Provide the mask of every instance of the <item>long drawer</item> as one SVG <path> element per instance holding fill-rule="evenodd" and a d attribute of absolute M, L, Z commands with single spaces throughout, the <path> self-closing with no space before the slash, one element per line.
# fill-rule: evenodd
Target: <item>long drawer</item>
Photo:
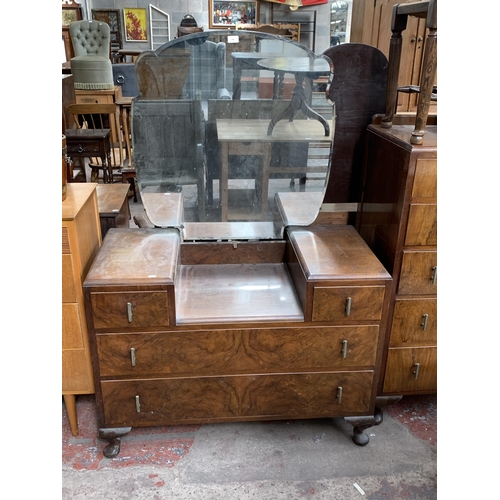
<path fill-rule="evenodd" d="M 304 373 L 213 377 L 181 378 L 170 378 L 143 380 L 109 381 L 101 382 L 104 405 L 105 426 L 126 426 L 161 425 L 215 421 L 231 421 L 260 418 L 308 418 L 333 417 L 363 414 L 371 410 L 370 405 L 373 375 L 372 371 Z"/>
<path fill-rule="evenodd" d="M 310 370 L 315 369 L 341 369 L 349 367 L 374 367 L 379 331 L 379 326 L 351 326 L 305 327 L 262 329 L 180 331 L 170 332 L 118 334 L 98 334 L 97 342 L 100 372 L 101 377 L 155 375 L 160 374 L 183 375 L 187 374 L 200 375 Z"/>

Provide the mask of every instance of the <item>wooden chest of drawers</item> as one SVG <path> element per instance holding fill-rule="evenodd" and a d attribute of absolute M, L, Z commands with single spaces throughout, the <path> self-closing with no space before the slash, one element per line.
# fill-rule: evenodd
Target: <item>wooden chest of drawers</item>
<path fill-rule="evenodd" d="M 240 243 L 236 245 L 217 243 L 182 243 L 175 229 L 110 229 L 84 284 L 84 289 L 95 370 L 100 436 L 110 441 L 104 452 L 109 458 L 119 453 L 119 440 L 131 427 L 214 422 L 331 417 L 374 417 L 376 388 L 384 343 L 385 324 L 391 277 L 351 226 L 316 226 L 289 229 L 287 239 L 279 242 Z M 362 431 L 375 423 L 372 418 L 370 425 L 361 428 L 354 420 L 354 442 L 365 445 L 369 439 Z M 253 255 L 252 262 L 237 263 L 238 255 Z M 219 252 L 206 251 L 208 245 L 219 245 Z"/>
<path fill-rule="evenodd" d="M 101 243 L 101 237 L 97 207 L 96 183 L 68 183 L 67 188 L 67 197 L 62 203 L 62 391 L 73 435 L 78 435 L 78 425 L 75 401 L 75 394 L 94 394 L 94 383 L 90 355 L 82 287 L 83 281 L 93 260 L 97 254 Z"/>
<path fill-rule="evenodd" d="M 378 393 L 389 394 L 433 393 L 437 390 L 437 195 L 437 126 L 428 126 L 423 145 L 417 146 L 409 144 L 412 126 L 396 125 L 389 129 L 383 129 L 377 125 L 370 125 L 367 132 L 365 181 L 361 210 L 358 216 L 358 227 L 361 234 L 394 278 L 389 315 L 389 343 L 386 352 L 386 369 Z"/>

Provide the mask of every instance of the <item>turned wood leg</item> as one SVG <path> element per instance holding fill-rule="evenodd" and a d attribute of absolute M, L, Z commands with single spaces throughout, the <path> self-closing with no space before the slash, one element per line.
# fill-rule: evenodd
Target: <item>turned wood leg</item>
<path fill-rule="evenodd" d="M 73 436 L 78 436 L 78 424 L 76 408 L 76 400 L 75 395 L 71 394 L 64 394 L 63 397 L 65 405 L 71 430 Z"/>
<path fill-rule="evenodd" d="M 121 441 L 121 437 L 127 434 L 131 431 L 131 427 L 124 427 L 122 428 L 103 428 L 99 429 L 99 438 L 103 439 L 108 441 L 108 445 L 106 445 L 103 451 L 104 456 L 108 458 L 113 458 L 117 456 L 120 451 Z"/>

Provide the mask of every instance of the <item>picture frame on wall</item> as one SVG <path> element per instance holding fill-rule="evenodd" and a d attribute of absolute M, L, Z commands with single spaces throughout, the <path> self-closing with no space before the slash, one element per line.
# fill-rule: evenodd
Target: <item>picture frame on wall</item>
<path fill-rule="evenodd" d="M 69 26 L 73 22 L 84 19 L 83 18 L 81 5 L 72 0 L 71 1 L 67 1 L 62 3 L 62 26 Z"/>
<path fill-rule="evenodd" d="M 123 8 L 123 12 L 125 36 L 125 41 L 130 42 L 144 42 L 148 41 L 147 18 L 147 9 L 143 8 Z"/>
<path fill-rule="evenodd" d="M 213 29 L 222 28 L 234 28 L 238 25 L 248 24 L 253 25 L 259 22 L 259 4 L 258 0 L 246 0 L 242 1 L 238 0 L 230 1 L 209 0 L 209 28 Z"/>

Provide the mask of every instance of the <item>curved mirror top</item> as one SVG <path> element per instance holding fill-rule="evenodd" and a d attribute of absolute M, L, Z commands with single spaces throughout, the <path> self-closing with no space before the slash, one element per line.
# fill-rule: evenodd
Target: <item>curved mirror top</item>
<path fill-rule="evenodd" d="M 136 60 L 135 69 L 140 94 L 132 102 L 132 141 L 137 179 L 147 216 L 156 227 L 181 227 L 184 240 L 281 239 L 286 225 L 309 225 L 317 217 L 328 181 L 334 131 L 333 107 L 326 97 L 333 74 L 333 65 L 327 57 L 316 55 L 306 47 L 279 36 L 246 30 L 218 30 L 190 34 L 166 43 L 155 51 L 145 51 Z"/>

